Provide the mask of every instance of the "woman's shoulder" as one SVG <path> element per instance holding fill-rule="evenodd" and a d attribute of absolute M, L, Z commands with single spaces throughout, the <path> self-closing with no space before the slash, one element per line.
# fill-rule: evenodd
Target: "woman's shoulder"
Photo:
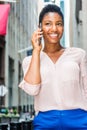
<path fill-rule="evenodd" d="M 73 53 L 82 54 L 86 53 L 87 52 L 83 49 L 78 47 L 69 47 L 68 49 Z"/>
<path fill-rule="evenodd" d="M 33 56 L 26 56 L 23 60 L 22 64 L 25 65 L 25 64 L 29 64 L 30 60 L 31 62 L 31 57 Z"/>
<path fill-rule="evenodd" d="M 32 55 L 24 57 L 23 61 L 26 61 L 31 59 Z"/>

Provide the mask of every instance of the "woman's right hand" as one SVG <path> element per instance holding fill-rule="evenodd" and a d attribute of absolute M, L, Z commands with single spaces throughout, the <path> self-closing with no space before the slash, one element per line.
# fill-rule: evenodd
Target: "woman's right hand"
<path fill-rule="evenodd" d="M 34 33 L 33 32 L 32 39 L 31 38 L 32 45 L 34 50 L 41 51 L 42 47 L 41 40 L 40 40 L 42 36 L 43 33 L 39 27 Z"/>

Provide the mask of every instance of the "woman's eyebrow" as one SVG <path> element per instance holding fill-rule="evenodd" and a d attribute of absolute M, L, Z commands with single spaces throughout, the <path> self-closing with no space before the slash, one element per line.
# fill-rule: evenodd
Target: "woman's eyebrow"
<path fill-rule="evenodd" d="M 52 22 L 52 20 L 44 20 L 44 22 Z M 61 20 L 57 20 L 59 21 L 55 21 L 58 22 L 64 22 Z"/>

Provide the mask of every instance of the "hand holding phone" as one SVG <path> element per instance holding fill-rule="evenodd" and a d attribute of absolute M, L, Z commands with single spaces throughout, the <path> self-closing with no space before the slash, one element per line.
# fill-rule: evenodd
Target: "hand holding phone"
<path fill-rule="evenodd" d="M 38 29 L 34 31 L 34 34 L 33 32 L 31 40 L 32 44 L 34 50 L 34 48 L 37 49 L 39 52 L 42 48 L 42 43 L 41 45 L 42 41 L 41 42 L 42 38 L 43 32 L 41 28 L 42 28 L 41 23 L 38 27 Z"/>

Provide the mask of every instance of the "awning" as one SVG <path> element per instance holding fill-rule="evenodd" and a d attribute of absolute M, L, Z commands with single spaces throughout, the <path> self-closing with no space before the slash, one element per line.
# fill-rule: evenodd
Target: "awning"
<path fill-rule="evenodd" d="M 10 4 L 0 4 L 0 35 L 1 35 L 5 36 L 6 34 L 7 25 L 8 17 L 10 9 Z"/>

